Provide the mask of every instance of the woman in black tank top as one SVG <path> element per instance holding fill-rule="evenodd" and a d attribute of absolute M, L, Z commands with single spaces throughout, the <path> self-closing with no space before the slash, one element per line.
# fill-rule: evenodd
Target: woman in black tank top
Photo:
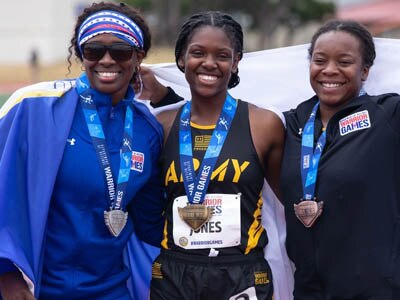
<path fill-rule="evenodd" d="M 239 83 L 238 66 L 243 54 L 243 35 L 241 27 L 231 16 L 218 12 L 206 12 L 191 16 L 184 24 L 176 42 L 175 53 L 177 66 L 183 72 L 190 87 L 191 99 L 183 108 L 159 113 L 158 118 L 164 127 L 165 147 L 162 159 L 164 182 L 167 192 L 168 202 L 165 212 L 166 221 L 161 253 L 153 265 L 150 299 L 232 299 L 238 296 L 261 299 L 272 299 L 273 292 L 271 271 L 262 251 L 267 243 L 267 234 L 261 224 L 261 213 L 262 203 L 261 192 L 265 178 L 279 197 L 278 184 L 284 137 L 284 125 L 275 113 L 233 98 L 229 95 L 228 90 Z"/>

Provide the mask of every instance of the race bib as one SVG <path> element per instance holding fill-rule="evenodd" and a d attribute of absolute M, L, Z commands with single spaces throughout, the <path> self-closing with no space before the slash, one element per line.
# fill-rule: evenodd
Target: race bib
<path fill-rule="evenodd" d="M 240 245 L 241 231 L 240 196 L 240 194 L 207 194 L 203 204 L 214 209 L 211 217 L 202 227 L 197 230 L 193 230 L 186 222 L 181 219 L 178 212 L 178 207 L 182 208 L 188 205 L 188 200 L 187 196 L 178 197 L 174 200 L 173 207 L 173 236 L 175 244 L 185 249 L 195 249 L 218 248 L 232 247 Z"/>

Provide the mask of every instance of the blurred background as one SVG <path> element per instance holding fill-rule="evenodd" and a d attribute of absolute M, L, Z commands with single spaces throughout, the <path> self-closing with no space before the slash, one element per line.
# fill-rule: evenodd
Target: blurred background
<path fill-rule="evenodd" d="M 309 43 L 313 33 L 323 22 L 333 18 L 351 19 L 364 23 L 375 37 L 400 38 L 400 0 L 227 0 L 125 0 L 124 2 L 137 8 L 143 13 L 151 28 L 153 36 L 153 44 L 145 63 L 174 62 L 173 48 L 180 26 L 187 16 L 195 12 L 207 10 L 221 10 L 231 13 L 243 27 L 245 35 L 245 52 Z M 69 73 L 66 59 L 75 21 L 83 8 L 91 4 L 94 0 L 66 0 L 62 1 L 52 0 L 2 0 L 0 15 L 1 46 L 0 51 L 0 106 L 10 93 L 22 86 L 41 81 L 75 77 L 81 72 L 79 63 L 74 61 Z"/>

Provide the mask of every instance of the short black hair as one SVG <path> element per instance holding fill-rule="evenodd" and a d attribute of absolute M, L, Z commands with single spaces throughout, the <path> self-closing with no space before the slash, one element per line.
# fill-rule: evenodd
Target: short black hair
<path fill-rule="evenodd" d="M 183 73 L 184 71 L 178 63 L 180 58 L 186 50 L 188 44 L 196 29 L 205 26 L 211 26 L 221 28 L 226 34 L 231 41 L 235 54 L 239 54 L 239 61 L 243 55 L 243 33 L 241 25 L 228 14 L 217 11 L 208 11 L 206 12 L 198 13 L 193 15 L 183 24 L 175 45 L 175 59 L 178 67 Z M 239 84 L 240 80 L 237 69 L 236 73 L 232 73 L 228 84 L 228 88 L 232 88 Z"/>
<path fill-rule="evenodd" d="M 312 56 L 314 49 L 315 44 L 317 40 L 322 34 L 333 31 L 342 31 L 350 34 L 359 40 L 361 46 L 363 65 L 369 68 L 373 65 L 376 56 L 375 45 L 371 34 L 364 26 L 357 22 L 350 20 L 331 20 L 318 29 L 311 39 L 311 44 L 308 50 L 309 58 Z"/>

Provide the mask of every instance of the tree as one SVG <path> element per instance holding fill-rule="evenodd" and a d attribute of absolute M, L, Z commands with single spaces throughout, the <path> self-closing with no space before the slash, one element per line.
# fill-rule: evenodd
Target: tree
<path fill-rule="evenodd" d="M 127 1 L 123 1 L 127 4 L 142 11 L 149 11 L 152 7 L 151 0 L 125 0 Z"/>
<path fill-rule="evenodd" d="M 179 29 L 182 19 L 193 13 L 206 10 L 221 10 L 235 15 L 248 16 L 251 21 L 249 25 L 251 29 L 257 31 L 259 36 L 257 46 L 258 49 L 266 49 L 276 30 L 280 26 L 286 26 L 293 35 L 295 29 L 312 20 L 320 20 L 327 14 L 333 13 L 335 8 L 334 4 L 329 2 L 323 2 L 319 0 L 249 0 L 245 1 L 239 0 L 204 0 L 200 1 L 182 0 L 126 0 L 127 3 L 142 10 L 155 17 L 155 21 L 151 25 L 155 43 L 162 44 L 173 45 L 176 38 L 176 33 Z"/>
<path fill-rule="evenodd" d="M 159 45 L 172 45 L 176 38 L 176 33 L 180 25 L 181 11 L 182 11 L 181 7 L 184 1 L 180 0 L 127 0 L 126 3 L 140 10 L 146 14 L 147 20 L 152 30 L 153 42 Z"/>
<path fill-rule="evenodd" d="M 257 49 L 264 49 L 272 45 L 271 41 L 278 27 L 281 26 L 288 28 L 288 33 L 294 35 L 296 29 L 309 22 L 322 20 L 326 15 L 333 14 L 335 7 L 333 3 L 329 2 L 324 2 L 317 0 L 250 0 L 246 1 L 238 0 L 205 0 L 201 1 L 190 1 L 188 14 L 198 11 L 205 10 L 221 10 L 229 12 L 235 15 L 243 15 L 248 16 L 251 21 L 249 25 L 251 29 L 258 33 Z"/>
<path fill-rule="evenodd" d="M 292 40 L 297 28 L 301 27 L 310 22 L 315 21 L 321 21 L 329 16 L 333 15 L 336 9 L 335 4 L 330 2 L 323 2 L 316 0 L 303 0 L 299 1 L 296 1 L 291 7 L 290 13 L 288 18 L 283 22 L 288 29 L 288 44 Z"/>
<path fill-rule="evenodd" d="M 258 49 L 264 49 L 268 41 L 272 36 L 276 29 L 290 12 L 290 8 L 297 0 L 250 0 L 246 1 L 238 0 L 209 0 L 205 1 L 192 1 L 192 5 L 191 8 L 192 12 L 202 10 L 203 6 L 212 9 L 221 10 L 236 14 L 242 14 L 250 16 L 252 21 L 250 25 L 253 29 L 256 29 L 259 34 L 257 46 Z"/>

